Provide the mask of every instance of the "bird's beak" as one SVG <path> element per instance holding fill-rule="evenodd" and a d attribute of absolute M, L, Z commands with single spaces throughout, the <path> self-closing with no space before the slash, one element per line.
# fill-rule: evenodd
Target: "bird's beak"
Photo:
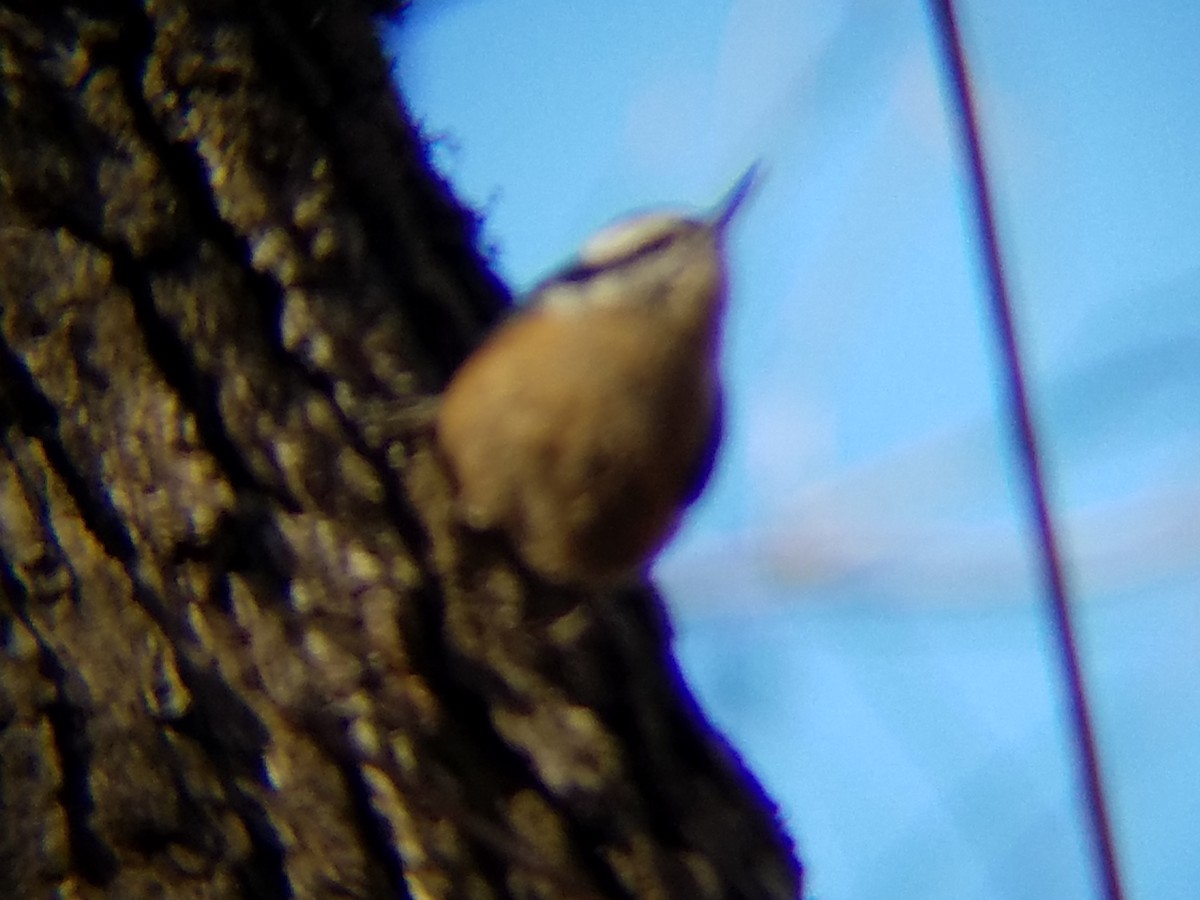
<path fill-rule="evenodd" d="M 762 167 L 761 162 L 754 162 L 739 179 L 734 186 L 718 205 L 710 221 L 712 229 L 719 234 L 723 233 L 735 214 L 757 185 Z"/>

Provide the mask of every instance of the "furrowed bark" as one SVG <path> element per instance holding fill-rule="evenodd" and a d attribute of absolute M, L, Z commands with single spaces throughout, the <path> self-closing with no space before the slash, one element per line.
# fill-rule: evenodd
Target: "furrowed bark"
<path fill-rule="evenodd" d="M 383 3 L 151 0 L 147 2 L 0 3 L 0 895 L 16 897 L 794 897 L 800 870 L 761 790 L 699 713 L 678 675 L 660 602 L 650 588 L 610 595 L 556 590 L 528 576 L 500 539 L 464 531 L 421 409 L 509 301 L 475 248 L 476 224 L 431 172 L 421 140 L 399 106 L 371 19 Z"/>

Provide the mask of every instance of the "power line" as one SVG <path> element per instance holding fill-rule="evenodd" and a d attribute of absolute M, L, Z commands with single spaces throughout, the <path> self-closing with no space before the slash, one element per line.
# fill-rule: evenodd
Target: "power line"
<path fill-rule="evenodd" d="M 1078 754 L 1093 844 L 1105 900 L 1119 900 L 1123 897 L 1117 859 L 1105 800 L 1096 745 L 1075 637 L 1063 568 L 1047 499 L 1040 455 L 1014 328 L 1008 289 L 1001 258 L 991 194 L 982 151 L 979 126 L 957 22 L 951 0 L 930 0 L 944 57 L 961 138 L 967 157 L 972 208 L 982 245 L 982 261 L 988 296 L 999 342 L 1011 417 L 1015 426 L 1019 457 L 1024 471 L 1030 506 L 1036 529 L 1052 622 L 1067 687 L 1069 708 Z"/>

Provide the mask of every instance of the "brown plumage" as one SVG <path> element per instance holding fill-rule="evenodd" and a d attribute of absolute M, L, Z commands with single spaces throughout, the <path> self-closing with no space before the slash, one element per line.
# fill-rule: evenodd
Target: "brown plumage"
<path fill-rule="evenodd" d="M 437 418 L 437 434 L 456 481 L 463 519 L 474 528 L 503 530 L 528 566 L 552 581 L 571 584 L 613 584 L 639 575 L 677 527 L 685 507 L 698 495 L 710 473 L 720 427 L 720 390 L 717 361 L 726 291 L 723 232 L 754 178 L 752 169 L 710 221 L 657 214 L 642 216 L 603 231 L 584 246 L 578 264 L 544 283 L 459 369 L 444 394 Z"/>

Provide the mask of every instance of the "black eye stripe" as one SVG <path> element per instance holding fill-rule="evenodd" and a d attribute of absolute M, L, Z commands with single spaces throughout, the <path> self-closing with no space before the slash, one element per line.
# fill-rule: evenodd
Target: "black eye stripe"
<path fill-rule="evenodd" d="M 550 279 L 550 283 L 578 283 L 586 281 L 601 272 L 612 270 L 632 264 L 664 249 L 687 232 L 671 232 L 638 247 L 626 255 L 597 264 L 578 262 L 568 267 Z"/>

